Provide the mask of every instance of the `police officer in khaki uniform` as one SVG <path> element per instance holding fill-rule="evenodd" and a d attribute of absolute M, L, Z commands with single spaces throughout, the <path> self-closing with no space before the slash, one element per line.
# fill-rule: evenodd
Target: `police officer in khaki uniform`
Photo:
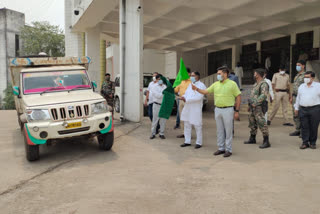
<path fill-rule="evenodd" d="M 277 73 L 273 76 L 272 83 L 272 87 L 275 92 L 275 102 L 270 118 L 270 120 L 268 120 L 268 125 L 270 125 L 275 116 L 279 109 L 281 103 L 282 107 L 282 111 L 284 122 L 283 126 L 293 126 L 293 124 L 289 123 L 287 114 L 287 110 L 289 99 L 290 98 L 291 100 L 290 87 L 290 78 L 288 74 L 286 74 L 286 71 L 285 66 L 281 66 L 278 73 Z"/>

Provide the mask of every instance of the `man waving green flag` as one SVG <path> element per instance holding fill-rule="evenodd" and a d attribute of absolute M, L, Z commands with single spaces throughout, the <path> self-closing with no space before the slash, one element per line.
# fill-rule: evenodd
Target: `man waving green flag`
<path fill-rule="evenodd" d="M 179 85 L 180 85 L 183 80 L 188 80 L 190 78 L 184 63 L 182 57 L 180 60 L 180 69 L 177 75 L 175 82 L 174 81 L 173 88 L 174 88 Z"/>
<path fill-rule="evenodd" d="M 159 114 L 159 118 L 162 118 L 169 119 L 170 116 L 172 112 L 173 107 L 175 100 L 174 90 L 171 84 L 168 80 L 168 79 L 162 76 L 161 78 L 164 83 L 166 84 L 167 88 L 162 92 L 163 96 L 163 98 L 160 109 Z"/>

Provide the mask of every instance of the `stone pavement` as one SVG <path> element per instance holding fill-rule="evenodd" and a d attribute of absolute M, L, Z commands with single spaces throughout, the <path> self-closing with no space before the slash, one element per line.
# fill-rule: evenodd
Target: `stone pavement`
<path fill-rule="evenodd" d="M 277 213 L 320 213 L 320 199 L 318 195 L 320 190 L 319 155 L 320 150 L 299 150 L 300 139 L 296 137 L 289 137 L 288 134 L 293 128 L 280 126 L 281 121 L 276 119 L 270 129 L 272 148 L 261 151 L 257 145 L 245 145 L 241 143 L 249 137 L 246 116 L 242 116 L 241 121 L 235 123 L 234 155 L 230 158 L 215 157 L 211 154 L 217 149 L 215 127 L 212 113 L 204 113 L 204 147 L 196 151 L 193 147 L 179 148 L 183 140 L 175 138 L 182 130 L 173 130 L 175 117 L 169 119 L 166 134 L 167 140 L 162 140 L 158 137 L 152 141 L 149 140 L 150 130 L 150 122 L 146 117 L 141 124 L 125 123 L 116 128 L 116 142 L 111 152 L 99 152 L 95 141 L 65 142 L 43 149 L 43 155 L 39 161 L 30 164 L 25 160 L 23 147 L 14 112 L 0 112 L 0 118 L 5 118 L 5 123 L 0 124 L 0 167 L 1 171 L 0 182 L 0 213 L 73 213 L 209 213 L 250 213 L 254 214 Z M 260 132 L 258 142 L 263 141 Z"/>

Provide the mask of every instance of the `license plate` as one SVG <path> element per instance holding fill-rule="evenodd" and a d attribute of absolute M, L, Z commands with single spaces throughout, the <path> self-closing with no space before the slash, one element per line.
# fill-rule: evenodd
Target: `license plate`
<path fill-rule="evenodd" d="M 68 126 L 65 128 L 72 128 L 81 127 L 82 123 L 81 125 L 81 122 L 76 122 L 74 123 L 68 123 Z"/>

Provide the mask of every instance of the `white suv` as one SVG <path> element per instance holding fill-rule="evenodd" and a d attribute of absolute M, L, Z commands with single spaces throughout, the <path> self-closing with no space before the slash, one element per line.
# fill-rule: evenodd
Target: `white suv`
<path fill-rule="evenodd" d="M 114 98 L 115 96 L 114 105 L 115 110 L 118 114 L 120 111 L 120 100 L 121 95 L 120 90 L 120 75 L 117 75 L 114 82 L 115 82 L 115 93 Z M 144 73 L 143 76 L 143 103 L 144 103 L 146 91 L 147 91 L 149 83 L 152 81 L 153 75 L 152 73 Z M 144 116 L 147 116 L 148 114 L 148 108 L 144 106 Z"/>

